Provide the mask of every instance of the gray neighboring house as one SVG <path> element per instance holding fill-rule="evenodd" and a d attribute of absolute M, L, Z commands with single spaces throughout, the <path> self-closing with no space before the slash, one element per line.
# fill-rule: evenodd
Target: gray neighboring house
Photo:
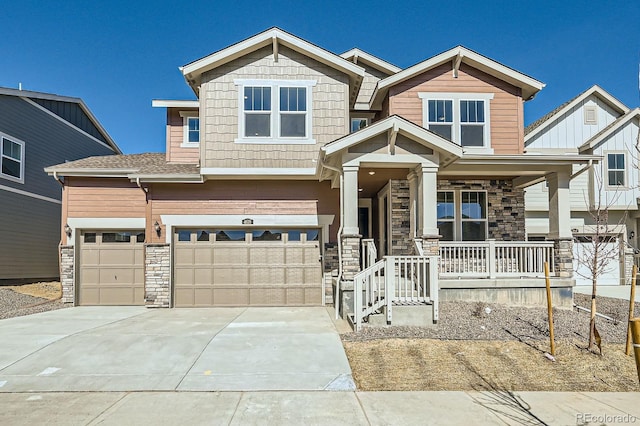
<path fill-rule="evenodd" d="M 60 233 L 62 185 L 44 172 L 45 167 L 90 156 L 121 154 L 121 151 L 81 99 L 77 98 L 0 87 L 0 284 L 59 278 L 58 247 L 61 237 Z"/>

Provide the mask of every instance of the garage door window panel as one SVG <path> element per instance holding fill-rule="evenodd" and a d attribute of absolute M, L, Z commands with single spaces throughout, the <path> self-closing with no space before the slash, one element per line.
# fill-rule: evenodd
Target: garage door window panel
<path fill-rule="evenodd" d="M 225 230 L 218 230 L 214 231 L 215 235 L 215 241 L 220 242 L 237 242 L 246 241 L 246 232 L 243 230 L 231 230 L 227 229 Z"/>
<path fill-rule="evenodd" d="M 96 243 L 96 233 L 84 233 L 83 238 L 84 243 Z"/>
<path fill-rule="evenodd" d="M 106 233 L 102 233 L 102 243 L 131 243 L 131 233 L 127 232 L 108 232 Z"/>

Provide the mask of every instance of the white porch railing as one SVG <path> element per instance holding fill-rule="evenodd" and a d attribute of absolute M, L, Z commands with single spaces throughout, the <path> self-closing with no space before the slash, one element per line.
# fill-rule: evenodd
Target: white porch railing
<path fill-rule="evenodd" d="M 392 316 L 393 304 L 432 304 L 434 322 L 438 320 L 438 256 L 427 257 L 421 256 L 386 256 L 354 276 L 354 324 L 356 331 L 360 331 L 364 319 L 385 306 L 387 323 L 392 323 Z"/>
<path fill-rule="evenodd" d="M 440 252 L 439 273 L 440 277 L 481 278 L 522 277 L 544 277 L 544 263 L 549 262 L 550 273 L 555 273 L 553 242 L 512 242 L 489 240 L 478 242 L 440 242 Z"/>
<path fill-rule="evenodd" d="M 374 264 L 377 260 L 377 249 L 373 239 L 363 239 L 361 242 L 361 256 L 362 260 L 361 264 L 363 270 Z"/>

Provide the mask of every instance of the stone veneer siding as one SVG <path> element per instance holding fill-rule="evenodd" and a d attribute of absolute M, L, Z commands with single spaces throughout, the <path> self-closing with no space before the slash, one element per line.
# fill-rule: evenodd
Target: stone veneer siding
<path fill-rule="evenodd" d="M 325 304 L 332 305 L 334 302 L 333 281 L 338 275 L 339 266 L 338 243 L 325 243 L 324 246 L 323 271 L 323 279 L 325 291 Z"/>
<path fill-rule="evenodd" d="M 171 262 L 170 255 L 170 244 L 145 244 L 145 305 L 148 307 L 162 307 L 166 308 L 170 307 L 171 294 L 170 289 Z"/>
<path fill-rule="evenodd" d="M 568 239 L 566 240 L 554 240 L 554 259 L 556 276 L 563 278 L 573 278 L 573 240 Z"/>
<path fill-rule="evenodd" d="M 624 276 L 621 284 L 630 285 L 632 280 L 632 274 L 634 262 L 634 249 L 630 247 L 626 246 L 624 249 Z"/>
<path fill-rule="evenodd" d="M 499 241 L 525 241 L 525 221 L 524 190 L 515 188 L 511 180 L 500 180 L 496 179 L 484 180 L 444 180 L 438 180 L 438 190 L 487 191 L 487 199 L 488 239 L 495 239 Z"/>
<path fill-rule="evenodd" d="M 64 245 L 60 247 L 60 279 L 62 287 L 62 303 L 75 303 L 75 253 L 74 246 L 70 245 Z"/>
<path fill-rule="evenodd" d="M 410 199 L 409 184 L 408 180 L 391 180 L 390 190 L 391 208 L 391 255 L 413 255 L 415 244 L 410 234 Z"/>
<path fill-rule="evenodd" d="M 360 271 L 360 247 L 361 235 L 342 235 L 342 261 L 343 271 L 342 281 L 352 282 L 356 273 Z"/>

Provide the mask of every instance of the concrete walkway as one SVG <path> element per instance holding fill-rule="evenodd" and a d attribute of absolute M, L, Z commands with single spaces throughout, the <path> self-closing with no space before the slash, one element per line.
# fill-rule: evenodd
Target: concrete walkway
<path fill-rule="evenodd" d="M 601 285 L 597 287 L 597 295 L 606 297 L 622 299 L 629 301 L 630 295 L 630 286 L 605 286 Z M 574 286 L 574 292 L 577 293 L 591 295 L 592 291 L 592 286 Z M 640 303 L 640 286 L 636 287 L 635 301 Z"/>
<path fill-rule="evenodd" d="M 285 390 L 355 390 L 350 368 L 338 334 L 325 308 L 220 308 L 194 309 L 147 309 L 143 307 L 76 307 L 0 321 L 0 392 L 116 391 L 244 391 Z"/>
<path fill-rule="evenodd" d="M 223 424 L 228 425 L 509 425 L 561 425 L 640 424 L 640 409 L 637 393 L 547 393 L 521 392 L 516 394 L 480 392 L 270 392 L 148 392 L 126 393 L 120 392 L 98 393 L 24 393 L 0 394 L 0 424 L 13 425 L 53 424 L 113 425 L 134 424 L 173 425 Z"/>

